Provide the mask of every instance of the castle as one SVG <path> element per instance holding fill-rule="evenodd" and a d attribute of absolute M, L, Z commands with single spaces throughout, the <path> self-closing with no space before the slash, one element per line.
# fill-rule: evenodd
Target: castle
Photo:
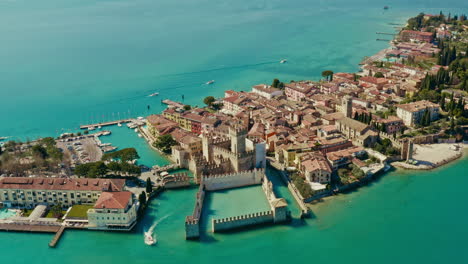
<path fill-rule="evenodd" d="M 197 239 L 200 235 L 200 224 L 206 192 L 256 185 L 260 184 L 268 202 L 271 210 L 258 212 L 249 214 L 241 215 L 218 219 L 212 219 L 212 233 L 219 232 L 255 225 L 264 224 L 275 224 L 284 222 L 288 220 L 290 216 L 290 212 L 287 208 L 287 201 L 283 198 L 277 198 L 273 190 L 273 186 L 272 182 L 268 180 L 264 169 L 256 169 L 248 171 L 244 171 L 228 174 L 205 176 L 201 176 L 199 189 L 196 196 L 194 209 L 192 215 L 186 216 L 185 225 L 186 239 Z"/>
<path fill-rule="evenodd" d="M 256 139 L 251 139 L 247 138 L 247 129 L 243 127 L 229 127 L 227 133 L 204 133 L 201 135 L 202 139 L 202 152 L 190 152 L 178 146 L 172 148 L 172 157 L 175 162 L 182 167 L 188 169 L 193 172 L 198 183 L 202 175 L 206 176 L 218 174 L 232 173 L 250 170 L 257 168 L 265 168 L 266 164 L 266 146 L 264 142 Z"/>

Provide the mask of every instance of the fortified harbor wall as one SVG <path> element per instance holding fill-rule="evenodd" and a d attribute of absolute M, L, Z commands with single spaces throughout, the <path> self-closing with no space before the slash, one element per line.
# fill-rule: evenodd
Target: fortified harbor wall
<path fill-rule="evenodd" d="M 237 216 L 219 219 L 212 219 L 212 232 L 217 232 L 229 230 L 243 227 L 252 225 L 256 225 L 270 223 L 274 223 L 274 218 L 273 211 L 269 210 L 271 211 L 259 212 L 251 214 Z"/>
<path fill-rule="evenodd" d="M 195 239 L 199 237 L 200 235 L 200 226 L 199 228 L 201 214 L 202 212 L 203 204 L 205 195 L 205 191 L 203 185 L 200 185 L 198 191 L 196 195 L 195 204 L 194 210 L 192 215 L 186 217 L 185 224 L 186 239 Z"/>
<path fill-rule="evenodd" d="M 209 191 L 213 191 L 227 189 L 240 187 L 253 185 L 260 184 L 264 175 L 265 175 L 264 169 L 254 169 L 254 170 L 228 174 L 215 175 L 209 176 L 202 176 L 202 182 L 201 184 L 205 186 L 205 189 Z"/>
<path fill-rule="evenodd" d="M 236 216 L 219 219 L 212 219 L 212 231 L 217 232 L 240 228 L 248 226 L 271 223 L 276 223 L 285 222 L 288 218 L 290 214 L 287 209 L 287 205 L 286 201 L 282 198 L 277 198 L 273 191 L 273 187 L 272 182 L 268 180 L 265 174 L 262 174 L 261 183 L 262 181 L 262 188 L 264 192 L 271 209 L 272 210 L 258 212 L 250 214 Z"/>
<path fill-rule="evenodd" d="M 290 215 L 288 210 L 286 201 L 282 198 L 277 198 L 273 191 L 273 186 L 266 176 L 264 169 L 257 169 L 253 170 L 236 173 L 207 176 L 202 176 L 200 186 L 196 196 L 195 207 L 192 215 L 186 217 L 185 225 L 186 239 L 194 239 L 200 237 L 200 227 L 199 225 L 206 191 L 213 191 L 262 184 L 262 189 L 272 210 L 264 211 L 219 219 L 212 219 L 212 231 L 216 232 L 239 228 L 247 226 L 269 223 L 277 223 L 286 221 Z"/>

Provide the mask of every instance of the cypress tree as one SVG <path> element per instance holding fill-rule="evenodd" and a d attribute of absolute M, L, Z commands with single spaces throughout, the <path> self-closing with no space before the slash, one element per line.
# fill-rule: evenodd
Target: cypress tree
<path fill-rule="evenodd" d="M 149 195 L 151 193 L 153 189 L 151 179 L 148 177 L 146 181 L 146 191 Z"/>
<path fill-rule="evenodd" d="M 440 104 L 441 109 L 445 111 L 445 97 L 446 97 L 445 93 L 442 93 L 440 101 L 439 105 Z"/>

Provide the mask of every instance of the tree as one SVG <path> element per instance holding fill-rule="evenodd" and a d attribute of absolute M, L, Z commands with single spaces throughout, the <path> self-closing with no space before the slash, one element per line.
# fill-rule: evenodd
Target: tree
<path fill-rule="evenodd" d="M 150 178 L 148 177 L 146 181 L 146 191 L 149 195 L 153 190 L 153 186 Z"/>
<path fill-rule="evenodd" d="M 92 178 L 95 178 L 99 176 L 104 176 L 107 172 L 107 166 L 101 161 L 97 161 L 99 162 L 94 163 L 92 167 L 90 169 L 88 173 L 88 176 Z"/>
<path fill-rule="evenodd" d="M 146 204 L 147 199 L 145 191 L 142 191 L 139 196 L 138 199 L 140 203 L 140 208 Z"/>
<path fill-rule="evenodd" d="M 271 86 L 275 88 L 278 88 L 279 83 L 280 83 L 279 79 L 275 78 L 273 81 Z"/>
<path fill-rule="evenodd" d="M 43 159 L 46 159 L 48 156 L 46 149 L 41 145 L 39 143 L 38 145 L 34 145 L 31 150 L 32 150 L 32 154 L 35 156 L 37 156 Z"/>
<path fill-rule="evenodd" d="M 62 208 L 61 204 L 57 204 L 53 206 L 52 205 L 51 209 L 50 209 L 53 216 L 53 217 L 58 218 L 62 217 L 62 215 L 63 217 Z"/>
<path fill-rule="evenodd" d="M 332 81 L 333 79 L 333 71 L 327 70 L 326 70 L 322 72 L 322 77 L 326 78 L 327 81 Z"/>
<path fill-rule="evenodd" d="M 384 78 L 384 76 L 382 72 L 376 72 L 374 75 L 374 77 L 379 78 Z"/>
<path fill-rule="evenodd" d="M 212 96 L 209 96 L 205 97 L 203 101 L 205 105 L 206 104 L 208 106 L 210 106 L 216 101 L 214 97 Z"/>
<path fill-rule="evenodd" d="M 184 105 L 183 109 L 186 111 L 187 111 L 191 110 L 191 106 L 189 105 Z"/>
<path fill-rule="evenodd" d="M 135 148 L 126 148 L 121 150 L 109 153 L 104 154 L 102 158 L 103 161 L 117 159 L 123 161 L 121 162 L 126 162 L 134 160 L 140 158 Z"/>
<path fill-rule="evenodd" d="M 171 147 L 177 144 L 177 143 L 170 134 L 166 134 L 166 135 L 159 136 L 155 142 L 154 141 L 153 146 L 159 149 L 165 153 L 168 153 L 168 155 L 171 151 Z"/>

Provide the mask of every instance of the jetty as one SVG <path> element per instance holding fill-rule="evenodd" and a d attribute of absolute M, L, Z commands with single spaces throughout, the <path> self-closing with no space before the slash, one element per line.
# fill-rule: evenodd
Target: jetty
<path fill-rule="evenodd" d="M 377 38 L 376 41 L 388 41 L 388 42 L 392 40 L 387 39 L 383 39 Z"/>
<path fill-rule="evenodd" d="M 58 230 L 53 238 L 49 244 L 49 248 L 50 247 L 54 248 L 60 239 L 64 232 L 65 228 L 65 226 L 61 226 L 59 230 Z"/>
<path fill-rule="evenodd" d="M 393 36 L 398 34 L 395 33 L 390 33 L 380 32 L 376 32 L 376 34 L 385 35 L 392 35 Z"/>
<path fill-rule="evenodd" d="M 172 106 L 178 108 L 183 108 L 184 106 L 183 104 L 167 99 L 166 99 L 161 102 L 169 106 Z"/>
<path fill-rule="evenodd" d="M 121 119 L 123 120 L 119 120 L 104 122 L 92 124 L 82 125 L 81 124 L 80 129 L 88 129 L 97 127 L 101 126 L 107 126 L 116 125 L 120 123 L 127 123 L 132 122 L 133 119 Z"/>

